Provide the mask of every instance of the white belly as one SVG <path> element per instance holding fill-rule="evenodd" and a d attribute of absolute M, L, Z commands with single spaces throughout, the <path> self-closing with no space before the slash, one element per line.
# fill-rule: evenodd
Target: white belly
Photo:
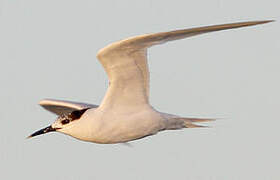
<path fill-rule="evenodd" d="M 98 109 L 91 111 L 86 112 L 83 116 L 81 120 L 83 124 L 87 127 L 84 131 L 77 133 L 80 137 L 73 135 L 73 137 L 86 141 L 98 143 L 117 143 L 126 142 L 157 133 L 159 131 L 164 128 L 164 124 L 161 114 L 151 108 L 146 108 L 140 112 L 120 113 L 115 113 L 111 111 L 103 111 Z M 83 136 L 80 136 L 82 134 L 83 132 Z"/>

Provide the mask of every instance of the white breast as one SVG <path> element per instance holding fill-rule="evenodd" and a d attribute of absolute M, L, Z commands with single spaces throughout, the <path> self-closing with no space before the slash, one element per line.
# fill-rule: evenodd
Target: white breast
<path fill-rule="evenodd" d="M 164 121 L 160 114 L 149 106 L 147 106 L 139 111 L 123 113 L 117 113 L 113 111 L 107 111 L 100 108 L 96 109 L 89 110 L 84 114 L 80 120 L 79 120 L 81 124 L 79 129 L 77 129 L 77 133 L 72 134 L 74 137 L 82 140 L 99 143 L 116 143 L 125 142 L 136 139 L 146 136 L 154 134 L 164 128 Z"/>

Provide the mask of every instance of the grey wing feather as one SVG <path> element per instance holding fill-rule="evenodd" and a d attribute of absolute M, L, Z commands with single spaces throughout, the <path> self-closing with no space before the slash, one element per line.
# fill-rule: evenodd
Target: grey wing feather
<path fill-rule="evenodd" d="M 39 106 L 40 105 L 45 109 L 49 111 L 58 115 L 68 114 L 72 112 L 72 111 L 85 109 L 88 108 L 97 108 L 98 106 L 99 105 L 89 104 L 85 103 L 77 102 L 62 100 L 48 99 L 44 99 L 39 102 Z"/>
<path fill-rule="evenodd" d="M 189 37 L 206 33 L 249 26 L 267 23 L 273 21 L 270 20 L 266 21 L 255 21 L 226 24 L 202 27 L 164 32 L 152 34 L 147 34 L 133 37 L 110 44 L 98 51 L 97 57 L 107 73 L 110 83 L 109 88 L 100 106 L 103 108 L 117 108 L 121 111 L 127 111 L 128 108 L 134 109 L 149 104 L 149 72 L 147 60 L 147 49 L 152 46 L 165 43 L 169 41 L 177 40 Z"/>
<path fill-rule="evenodd" d="M 226 24 L 207 26 L 195 28 L 185 29 L 166 32 L 163 32 L 151 34 L 142 35 L 134 37 L 129 38 L 122 41 L 120 43 L 119 47 L 123 48 L 124 49 L 129 46 L 129 49 L 133 51 L 137 48 L 147 48 L 156 45 L 171 41 L 177 40 L 189 37 L 206 33 L 224 30 L 238 28 L 266 23 L 273 22 L 273 20 L 267 20 L 263 21 L 256 21 L 242 22 L 236 23 Z"/>

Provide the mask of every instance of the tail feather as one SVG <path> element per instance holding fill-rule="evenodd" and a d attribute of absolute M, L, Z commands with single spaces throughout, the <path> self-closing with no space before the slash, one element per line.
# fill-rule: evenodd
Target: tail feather
<path fill-rule="evenodd" d="M 180 118 L 185 121 L 196 122 L 209 122 L 214 121 L 217 119 L 207 118 Z"/>
<path fill-rule="evenodd" d="M 196 128 L 209 127 L 209 126 L 194 124 L 197 123 L 201 123 L 214 121 L 217 119 L 205 118 L 184 118 L 178 117 L 180 118 L 174 118 L 172 119 L 181 121 L 185 122 L 183 123 L 185 128 Z"/>
<path fill-rule="evenodd" d="M 202 123 L 214 121 L 217 119 L 209 118 L 193 118 L 181 117 L 176 115 L 165 113 L 161 113 L 162 117 L 166 120 L 165 122 L 165 127 L 164 129 L 172 130 L 176 129 L 189 128 L 201 128 L 210 127 L 208 126 L 197 124 L 195 123 Z"/>
<path fill-rule="evenodd" d="M 185 124 L 185 128 L 208 128 L 209 126 L 202 125 L 198 125 L 193 123 L 185 123 L 184 126 Z"/>

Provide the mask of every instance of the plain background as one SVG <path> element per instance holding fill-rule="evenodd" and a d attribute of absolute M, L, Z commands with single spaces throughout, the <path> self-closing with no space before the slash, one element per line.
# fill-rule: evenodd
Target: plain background
<path fill-rule="evenodd" d="M 193 0 L 153 1 L 149 0 L 133 1 L 50 0 L 46 1 L 34 0 L 2 0 L 0 4 L 0 91 L 1 109 L 0 118 L 1 122 L 0 131 L 0 179 L 38 179 L 42 180 L 57 179 L 120 179 L 124 180 L 141 179 L 239 180 L 276 180 L 280 178 L 279 167 L 279 136 L 280 79 L 279 0 Z M 149 52 L 151 77 L 151 103 L 158 110 L 184 116 L 205 117 L 220 117 L 225 119 L 212 124 L 213 128 L 207 129 L 190 129 L 162 132 L 155 136 L 132 142 L 133 148 L 122 145 L 102 145 L 78 141 L 62 134 L 52 133 L 29 140 L 24 139 L 33 132 L 52 123 L 57 118 L 37 105 L 38 101 L 44 98 L 65 99 L 100 104 L 108 85 L 106 74 L 96 59 L 96 52 L 109 43 L 134 35 L 207 25 L 253 20 L 265 20 L 267 19 L 279 20 L 273 23 L 240 29 L 207 34 L 151 48 Z"/>

